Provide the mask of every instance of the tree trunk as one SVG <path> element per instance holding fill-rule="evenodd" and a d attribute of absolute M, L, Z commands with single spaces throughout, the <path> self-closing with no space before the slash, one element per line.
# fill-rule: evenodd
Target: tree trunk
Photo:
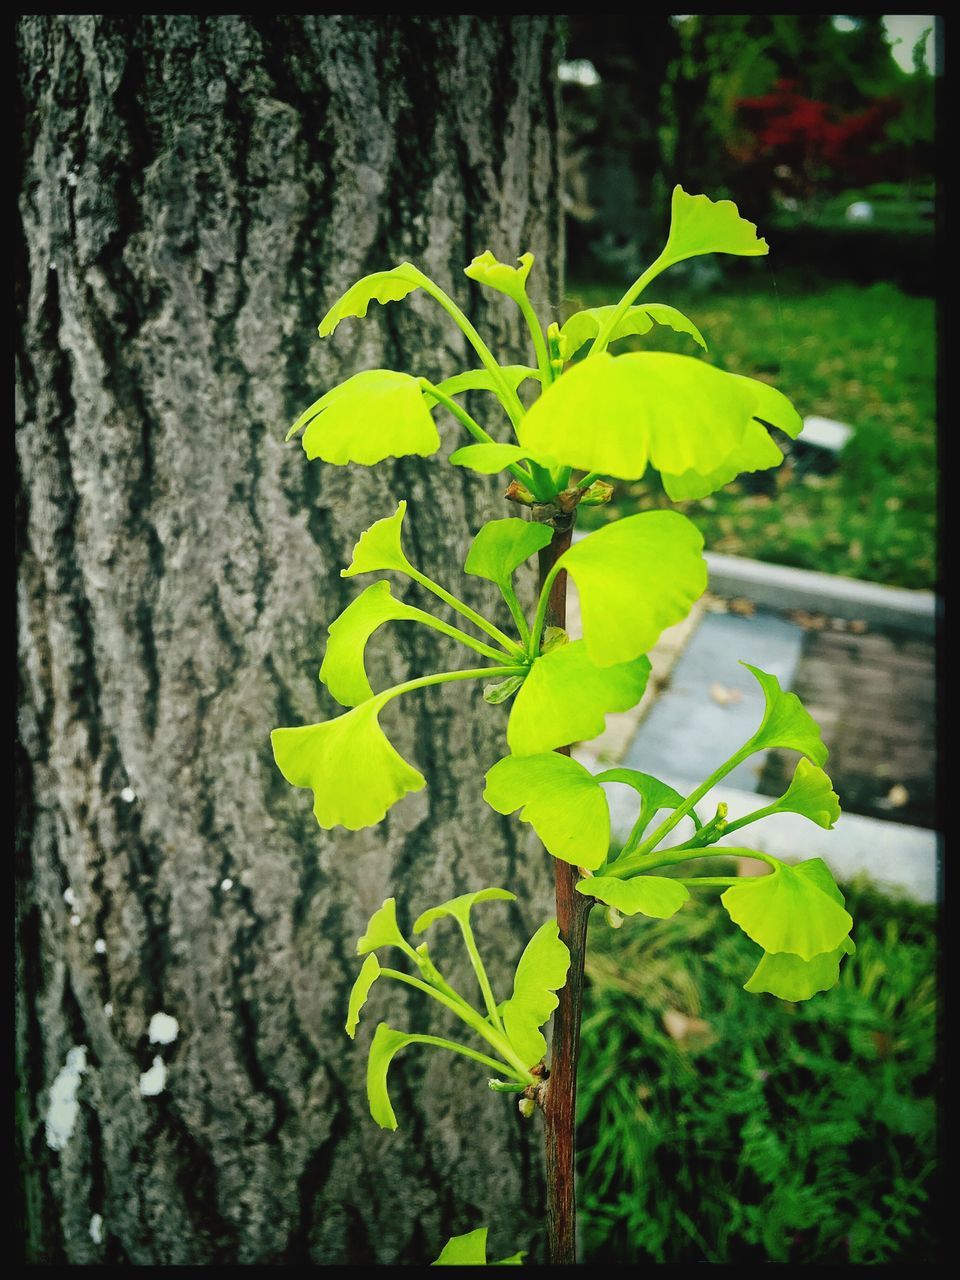
<path fill-rule="evenodd" d="M 337 713 L 316 677 L 327 626 L 358 589 L 338 576 L 360 531 L 407 498 L 406 553 L 440 582 L 456 583 L 471 537 L 484 519 L 507 514 L 498 484 L 433 460 L 404 459 L 369 470 L 308 464 L 284 430 L 312 397 L 361 368 L 393 366 L 435 378 L 478 364 L 441 311 L 421 295 L 381 308 L 320 344 L 315 326 L 329 304 L 358 276 L 410 258 L 456 295 L 497 349 L 526 356 L 512 306 L 480 297 L 461 269 L 488 246 L 503 259 L 534 250 L 541 312 L 561 297 L 555 98 L 556 23 L 548 17 L 25 16 L 19 24 L 23 246 L 17 277 L 23 327 L 18 358 L 18 537 L 20 646 L 18 1094 L 27 1258 L 43 1262 L 144 1264 L 430 1262 L 450 1233 L 490 1225 L 492 1253 L 542 1247 L 541 1126 L 521 1122 L 511 1096 L 489 1094 L 482 1070 L 448 1055 L 411 1048 L 390 1075 L 401 1130 L 383 1133 L 368 1116 L 364 1086 L 365 1046 L 380 1017 L 405 1030 L 445 1030 L 414 993 L 375 990 L 355 1045 L 342 1030 L 358 935 L 383 898 L 396 894 L 402 921 L 456 892 L 501 883 L 521 895 L 518 907 L 491 905 L 477 913 L 502 986 L 527 936 L 553 911 L 549 859 L 481 800 L 483 771 L 505 752 L 503 709 L 483 704 L 479 688 L 431 689 L 394 703 L 383 719 L 394 743 L 427 775 L 428 789 L 401 802 L 376 829 L 319 831 L 306 793 L 289 788 L 273 765 L 268 731 Z M 422 628 L 395 626 L 370 647 L 375 688 L 452 663 L 447 641 Z M 75 1127 L 58 1151 L 45 1126 L 54 1083 L 74 1045 L 87 1047 Z M 158 1011 L 179 1021 L 172 1044 L 149 1043 L 147 1025 Z M 169 1072 L 162 1093 L 142 1097 L 138 1080 L 160 1056 Z M 475 607 L 497 609 L 489 585 L 474 578 L 463 592 Z M 438 932 L 434 952 L 457 956 L 453 934 Z M 462 441 L 446 415 L 444 451 Z"/>

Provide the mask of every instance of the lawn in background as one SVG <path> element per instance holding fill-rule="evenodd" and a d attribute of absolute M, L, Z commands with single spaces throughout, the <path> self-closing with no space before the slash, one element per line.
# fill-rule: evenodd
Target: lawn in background
<path fill-rule="evenodd" d="M 935 1261 L 936 940 L 934 908 L 899 903 L 857 887 L 843 889 L 855 923 L 856 955 L 844 961 L 838 987 L 797 1005 L 742 990 L 761 953 L 730 921 L 713 890 L 702 890 L 671 920 L 628 919 L 615 933 L 597 909 L 592 914 L 579 1086 L 579 1197 L 585 1261 L 843 1264 L 928 1263 Z M 715 860 L 709 874 L 730 869 Z"/>
<path fill-rule="evenodd" d="M 835 470 L 826 475 L 788 462 L 772 472 L 745 478 L 700 501 L 670 505 L 652 472 L 638 483 L 619 481 L 610 507 L 583 509 L 579 522 L 585 527 L 651 507 L 677 505 L 703 530 L 708 550 L 911 588 L 933 588 L 936 578 L 935 304 L 931 298 L 910 296 L 889 284 L 859 285 L 812 280 L 793 273 L 778 274 L 764 262 L 761 270 L 722 284 L 709 293 L 676 286 L 666 277 L 652 285 L 644 300 L 667 302 L 685 312 L 699 327 L 710 349 L 703 357 L 728 371 L 768 380 L 790 397 L 803 417 L 820 416 L 848 423 L 856 429 Z M 659 349 L 699 356 L 701 350 L 688 338 L 656 325 L 648 335 L 619 344 L 618 349 Z M 566 312 L 617 301 L 616 287 L 569 286 Z"/>

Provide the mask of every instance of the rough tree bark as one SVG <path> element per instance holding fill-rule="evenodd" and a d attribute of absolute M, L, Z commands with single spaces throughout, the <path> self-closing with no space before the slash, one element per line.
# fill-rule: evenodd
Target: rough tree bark
<path fill-rule="evenodd" d="M 429 780 L 373 830 L 320 832 L 307 793 L 291 791 L 272 765 L 268 730 L 333 713 L 316 677 L 327 623 L 357 590 L 338 576 L 360 531 L 408 497 L 407 553 L 442 582 L 457 573 L 480 521 L 506 513 L 496 485 L 432 460 L 404 460 L 369 471 L 309 465 L 282 433 L 307 398 L 362 367 L 407 367 L 435 378 L 477 364 L 440 311 L 418 295 L 348 325 L 321 347 L 314 327 L 328 304 L 358 276 L 409 257 L 477 312 L 494 342 L 520 355 L 522 334 L 509 305 L 482 301 L 461 272 L 475 252 L 538 253 L 541 303 L 560 300 L 555 94 L 556 23 L 547 17 L 24 17 L 19 24 L 22 249 L 17 276 L 23 327 L 18 357 L 20 726 L 18 879 L 20 1116 L 28 1256 L 38 1261 L 204 1264 L 430 1260 L 450 1232 L 490 1224 L 492 1247 L 537 1249 L 543 1200 L 539 1124 L 522 1127 L 511 1099 L 488 1093 L 474 1065 L 412 1049 L 395 1067 L 400 1132 L 382 1133 L 367 1114 L 362 1075 L 372 1016 L 352 1046 L 342 1030 L 355 941 L 373 908 L 395 891 L 404 917 L 466 888 L 502 883 L 522 894 L 522 908 L 488 907 L 501 979 L 522 941 L 553 909 L 548 859 L 481 802 L 480 772 L 504 752 L 503 714 L 463 688 L 427 691 L 390 708 L 384 727 Z M 420 629 L 393 627 L 370 664 L 386 683 L 451 661 L 443 639 Z M 43 1124 L 53 1082 L 73 1045 L 88 1047 L 75 1131 L 59 1153 L 48 1145 Z M 390 993 L 390 1024 L 420 1030 L 432 1014 L 397 988 Z M 172 1045 L 149 1044 L 146 1027 L 157 1010 L 179 1019 Z M 142 1098 L 137 1082 L 159 1055 L 170 1072 L 163 1093 Z M 466 594 L 477 607 L 497 607 L 479 579 Z"/>

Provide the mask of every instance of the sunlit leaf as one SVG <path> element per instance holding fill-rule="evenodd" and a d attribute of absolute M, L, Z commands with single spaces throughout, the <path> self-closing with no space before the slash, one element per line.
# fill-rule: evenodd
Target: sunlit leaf
<path fill-rule="evenodd" d="M 599 867 L 608 855 L 610 834 L 609 808 L 603 789 L 584 766 L 568 757 L 553 751 L 535 755 L 507 757 L 497 762 L 487 773 L 484 798 L 498 813 L 507 814 L 520 808 L 520 820 L 531 824 L 550 854 L 571 864 L 591 869 Z"/>
<path fill-rule="evenodd" d="M 601 668 L 590 662 L 584 641 L 573 641 L 536 659 L 512 706 L 507 731 L 508 744 L 513 755 L 532 755 L 595 737 L 604 730 L 606 713 L 630 710 L 642 698 L 651 666 L 646 656 Z"/>
<path fill-rule="evenodd" d="M 362 573 L 386 570 L 395 570 L 406 573 L 410 571 L 411 566 L 403 552 L 401 544 L 401 530 L 408 503 L 401 499 L 394 515 L 380 519 L 362 533 L 354 548 L 350 565 L 342 571 L 340 577 L 349 577 Z"/>
<path fill-rule="evenodd" d="M 833 790 L 831 781 L 825 772 L 804 758 L 799 761 L 787 791 L 772 807 L 777 811 L 799 813 L 824 829 L 831 829 L 839 818 L 841 811 L 838 795 Z"/>
<path fill-rule="evenodd" d="M 696 325 L 675 308 L 662 304 L 650 303 L 630 307 L 614 329 L 608 341 L 612 341 L 629 336 L 642 336 L 652 329 L 655 322 L 691 336 L 705 350 L 707 345 Z M 576 313 L 567 320 L 560 330 L 561 352 L 565 360 L 570 360 L 586 342 L 595 338 L 603 325 L 617 308 L 613 305 L 584 310 Z"/>
<path fill-rule="evenodd" d="M 471 391 L 483 390 L 496 393 L 500 388 L 490 371 L 486 369 L 467 370 L 451 377 L 437 384 L 437 389 L 451 397 Z M 540 380 L 540 371 L 534 368 L 522 365 L 501 366 L 502 377 L 515 392 L 526 379 Z M 427 389 L 424 394 L 428 401 L 436 400 Z"/>
<path fill-rule="evenodd" d="M 513 995 L 500 1006 L 505 1032 L 522 1061 L 532 1066 L 540 1062 L 546 1053 L 546 1043 L 540 1030 L 558 1004 L 555 992 L 564 986 L 570 961 L 569 950 L 560 939 L 557 921 L 548 921 L 540 927 L 530 940 L 519 961 L 514 980 Z"/>
<path fill-rule="evenodd" d="M 398 1123 L 388 1095 L 387 1080 L 389 1069 L 396 1054 L 409 1044 L 417 1042 L 417 1036 L 391 1029 L 386 1023 L 379 1023 L 370 1046 L 367 1067 L 367 1093 L 371 1116 L 381 1128 L 393 1131 L 397 1129 Z"/>
<path fill-rule="evenodd" d="M 460 447 L 451 454 L 449 460 L 451 464 L 471 469 L 481 474 L 491 475 L 506 469 L 510 464 L 520 462 L 531 456 L 528 451 L 515 444 L 494 442 L 472 444 Z"/>
<path fill-rule="evenodd" d="M 615 908 L 624 915 L 642 914 L 651 917 L 663 919 L 673 916 L 690 896 L 688 890 L 676 880 L 665 877 L 642 875 L 627 880 L 611 877 L 590 877 L 578 882 L 575 889 L 583 895 L 592 897 Z"/>
<path fill-rule="evenodd" d="M 397 946 L 404 950 L 406 943 L 396 921 L 396 901 L 391 897 L 384 901 L 370 919 L 363 935 L 357 942 L 357 955 L 364 955 L 377 949 L 382 946 Z"/>
<path fill-rule="evenodd" d="M 543 523 L 513 517 L 490 521 L 481 527 L 472 544 L 464 566 L 465 572 L 495 582 L 502 590 L 510 587 L 512 575 L 530 556 L 550 543 L 553 535 L 552 529 Z"/>
<path fill-rule="evenodd" d="M 788 952 L 807 960 L 834 950 L 841 945 L 852 926 L 852 919 L 842 905 L 842 900 L 826 865 L 818 857 L 792 867 L 779 862 L 771 875 L 744 878 L 721 894 L 721 901 L 733 921 L 768 953 Z"/>
<path fill-rule="evenodd" d="M 686 799 L 678 791 L 652 776 L 633 769 L 616 767 L 595 775 L 595 781 L 599 783 L 616 782 L 628 785 L 640 795 L 645 821 L 637 831 L 637 836 L 641 836 L 657 812 L 662 809 L 675 809 Z M 689 815 L 698 829 L 701 824 L 695 811 L 691 811 Z"/>
<path fill-rule="evenodd" d="M 361 372 L 329 391 L 311 406 L 292 427 L 287 439 L 304 426 L 302 444 L 309 460 L 318 459 L 336 465 L 351 463 L 371 465 L 389 457 L 410 455 L 429 456 L 439 448 L 440 436 L 418 380 L 405 373 L 376 369 Z"/>
<path fill-rule="evenodd" d="M 792 1002 L 807 1000 L 817 993 L 831 989 L 839 981 L 840 964 L 843 956 L 855 954 L 855 945 L 848 936 L 836 949 L 805 960 L 797 955 L 786 953 L 764 954 L 753 974 L 744 985 L 744 990 L 753 993 L 766 992 Z"/>
<path fill-rule="evenodd" d="M 347 1019 L 345 1029 L 350 1038 L 354 1038 L 359 1022 L 360 1013 L 365 1003 L 371 988 L 380 975 L 381 971 L 376 955 L 368 954 L 350 993 Z"/>
<path fill-rule="evenodd" d="M 470 278 L 518 301 L 525 294 L 526 282 L 535 260 L 534 255 L 528 252 L 519 257 L 519 267 L 498 261 L 489 249 L 473 259 L 463 272 Z"/>
<path fill-rule="evenodd" d="M 515 694 L 522 685 L 525 677 L 521 675 L 517 675 L 483 686 L 483 700 L 491 705 L 498 705 L 506 701 Z"/>
<path fill-rule="evenodd" d="M 769 251 L 766 241 L 758 237 L 756 225 L 741 217 L 737 206 L 730 200 L 714 201 L 704 195 L 689 195 L 678 184 L 672 192 L 671 225 L 667 243 L 661 256 L 673 262 L 708 253 L 723 253 L 744 256 L 766 255 Z"/>
<path fill-rule="evenodd" d="M 461 895 L 429 909 L 422 913 L 413 924 L 413 931 L 418 934 L 423 932 L 438 919 L 445 917 L 452 917 L 462 924 L 469 924 L 469 914 L 474 905 L 481 902 L 493 900 L 516 900 L 516 895 L 506 889 L 493 887 Z"/>
<path fill-rule="evenodd" d="M 628 661 L 651 650 L 665 629 L 683 619 L 708 585 L 702 535 L 686 517 L 675 511 L 653 511 L 627 517 L 600 528 L 574 544 L 558 561 L 575 580 L 580 597 L 584 639 L 591 660 L 602 667 Z"/>
<path fill-rule="evenodd" d="M 325 338 L 334 332 L 341 320 L 350 317 L 365 317 L 369 304 L 373 301 L 383 304 L 402 299 L 423 285 L 425 278 L 421 272 L 410 263 L 404 262 L 390 270 L 370 274 L 351 286 L 329 310 L 319 325 L 319 335 Z"/>
<path fill-rule="evenodd" d="M 366 674 L 364 662 L 365 647 L 370 637 L 383 623 L 393 620 L 430 621 L 430 614 L 394 599 L 389 582 L 379 580 L 366 588 L 340 615 L 330 626 L 326 650 L 318 677 L 342 706 L 356 706 L 374 696 Z"/>
<path fill-rule="evenodd" d="M 520 444 L 534 454 L 551 454 L 572 467 L 627 479 L 641 479 L 649 463 L 665 472 L 679 474 L 691 468 L 706 473 L 718 467 L 742 441 L 755 400 L 741 380 L 695 358 L 665 352 L 632 352 L 616 356 L 604 351 L 569 368 L 535 401 L 517 429 Z"/>
<path fill-rule="evenodd" d="M 488 1229 L 484 1227 L 463 1235 L 452 1237 L 444 1247 L 439 1256 L 432 1265 L 521 1265 L 525 1254 L 522 1250 L 511 1257 L 488 1263 L 486 1257 L 486 1248 Z"/>
<path fill-rule="evenodd" d="M 765 713 L 760 727 L 749 743 L 753 750 L 781 747 L 799 751 L 820 767 L 826 762 L 828 751 L 821 738 L 819 727 L 802 705 L 796 694 L 783 691 L 776 676 L 765 672 L 745 662 L 741 662 L 754 676 L 760 684 L 765 697 Z"/>
<path fill-rule="evenodd" d="M 378 713 L 394 693 L 387 690 L 333 720 L 307 726 L 275 729 L 271 735 L 275 760 L 283 776 L 294 786 L 313 789 L 315 817 L 322 828 L 343 826 L 352 831 L 379 823 L 390 807 L 408 793 L 422 789 L 426 779 L 400 756 L 379 727 Z"/>

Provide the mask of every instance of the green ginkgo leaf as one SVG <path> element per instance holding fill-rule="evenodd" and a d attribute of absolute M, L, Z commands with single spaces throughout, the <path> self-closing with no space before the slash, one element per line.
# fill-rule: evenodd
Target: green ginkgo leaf
<path fill-rule="evenodd" d="M 765 712 L 761 725 L 749 743 L 753 751 L 776 747 L 786 748 L 799 751 L 817 765 L 822 767 L 828 756 L 828 750 L 821 740 L 819 727 L 803 706 L 797 694 L 783 691 L 776 676 L 765 672 L 745 662 L 740 662 L 759 682 L 765 698 Z"/>
<path fill-rule="evenodd" d="M 577 883 L 576 888 L 582 895 L 592 897 L 618 910 L 624 915 L 642 914 L 653 918 L 664 919 L 671 917 L 689 898 L 689 893 L 685 886 L 673 879 L 649 875 L 642 875 L 627 880 L 614 877 L 589 877 Z"/>
<path fill-rule="evenodd" d="M 481 527 L 472 544 L 464 566 L 466 572 L 497 584 L 502 589 L 510 587 L 512 577 L 517 568 L 536 552 L 551 543 L 553 531 L 547 524 L 513 517 L 490 521 Z"/>
<path fill-rule="evenodd" d="M 660 471 L 669 493 L 716 488 L 744 470 L 757 470 L 777 464 L 783 456 L 758 420 L 768 421 L 795 436 L 801 427 L 799 415 L 787 399 L 761 381 L 727 373 L 692 357 L 662 352 L 631 352 L 616 357 L 605 351 L 573 366 L 544 391 L 517 428 L 521 446 L 536 460 L 542 455 L 560 458 L 564 464 L 626 479 L 641 479 L 649 463 Z"/>
<path fill-rule="evenodd" d="M 609 850 L 610 830 L 609 809 L 604 791 L 585 767 L 569 757 L 551 751 L 535 755 L 507 757 L 497 762 L 487 773 L 484 800 L 500 814 L 508 814 L 520 808 L 520 820 L 531 824 L 550 854 L 569 863 L 591 870 L 603 864 Z"/>
<path fill-rule="evenodd" d="M 636 828 L 635 837 L 639 839 L 657 812 L 662 809 L 674 809 L 683 803 L 685 798 L 678 791 L 652 776 L 636 770 L 620 767 L 616 767 L 595 775 L 596 783 L 617 782 L 631 786 L 640 795 L 644 822 Z M 688 814 L 697 829 L 702 825 L 694 809 Z"/>
<path fill-rule="evenodd" d="M 506 469 L 509 465 L 530 458 L 546 467 L 556 466 L 555 461 L 540 454 L 534 455 L 528 450 L 514 444 L 494 442 L 492 443 L 478 443 L 460 447 L 451 454 L 449 460 L 451 464 L 471 469 L 480 474 L 490 475 Z"/>
<path fill-rule="evenodd" d="M 519 301 L 526 293 L 526 281 L 535 260 L 534 255 L 528 252 L 519 257 L 519 267 L 498 261 L 489 249 L 474 259 L 463 271 L 469 278 Z"/>
<path fill-rule="evenodd" d="M 843 956 L 855 954 L 855 945 L 848 936 L 835 950 L 815 956 L 809 960 L 787 953 L 764 954 L 754 972 L 744 985 L 744 990 L 753 993 L 767 992 L 790 1002 L 804 1001 L 835 986 L 839 979 L 840 965 Z"/>
<path fill-rule="evenodd" d="M 384 901 L 370 919 L 364 933 L 357 943 L 357 955 L 364 955 L 383 946 L 395 946 L 405 950 L 408 945 L 399 929 L 396 918 L 396 901 L 391 897 Z"/>
<path fill-rule="evenodd" d="M 439 1256 L 432 1265 L 520 1265 L 525 1254 L 522 1250 L 511 1257 L 488 1263 L 486 1256 L 486 1249 L 488 1229 L 484 1227 L 462 1235 L 452 1237 L 444 1247 Z"/>
<path fill-rule="evenodd" d="M 627 662 L 650 650 L 666 628 L 682 620 L 708 585 L 702 535 L 686 517 L 675 511 L 653 511 L 620 519 L 578 541 L 557 561 L 573 577 L 580 595 L 584 640 L 590 659 L 600 667 Z"/>
<path fill-rule="evenodd" d="M 437 389 L 448 396 L 453 397 L 467 392 L 481 390 L 498 393 L 501 385 L 495 381 L 490 371 L 486 369 L 467 370 L 451 377 L 437 384 Z M 502 377 L 514 392 L 527 379 L 540 380 L 540 374 L 537 369 L 523 365 L 501 366 Z M 428 401 L 435 400 L 426 389 L 424 393 Z"/>
<path fill-rule="evenodd" d="M 374 696 L 366 673 L 364 661 L 365 646 L 371 635 L 386 621 L 405 620 L 432 623 L 431 616 L 423 611 L 404 604 L 392 596 L 389 582 L 379 581 L 367 587 L 340 615 L 330 626 L 324 659 L 318 676 L 339 704 L 349 707 L 356 706 Z"/>
<path fill-rule="evenodd" d="M 347 1019 L 345 1029 L 350 1038 L 354 1039 L 359 1022 L 360 1013 L 365 1003 L 372 985 L 379 978 L 381 971 L 379 963 L 375 955 L 368 954 L 350 993 Z"/>
<path fill-rule="evenodd" d="M 422 789 L 426 779 L 399 755 L 378 724 L 379 711 L 393 695 L 392 690 L 381 693 L 333 720 L 307 726 L 275 729 L 271 735 L 275 760 L 283 776 L 294 786 L 313 789 L 315 815 L 322 828 L 341 826 L 353 831 L 379 823 L 391 806 L 407 794 Z"/>
<path fill-rule="evenodd" d="M 772 811 L 798 813 L 825 829 L 831 829 L 839 818 L 841 811 L 838 794 L 833 790 L 831 780 L 824 771 L 803 758 L 799 762 L 786 793 L 771 807 Z"/>
<path fill-rule="evenodd" d="M 554 649 L 535 660 L 513 703 L 508 723 L 507 737 L 511 752 L 518 756 L 534 755 L 595 737 L 604 730 L 606 713 L 630 710 L 643 696 L 651 666 L 646 656 L 600 668 L 590 661 L 584 641 L 575 641 Z"/>
<path fill-rule="evenodd" d="M 502 888 L 492 887 L 461 895 L 429 909 L 422 913 L 413 924 L 414 933 L 421 934 L 437 920 L 444 917 L 452 917 L 462 925 L 469 924 L 469 915 L 473 906 L 480 902 L 495 900 L 516 901 L 516 895 Z"/>
<path fill-rule="evenodd" d="M 398 1052 L 411 1043 L 416 1043 L 422 1038 L 393 1029 L 386 1023 L 380 1023 L 377 1027 L 370 1047 L 367 1065 L 367 1095 L 371 1116 L 380 1127 L 392 1131 L 397 1130 L 398 1122 L 390 1100 L 387 1085 L 387 1078 L 393 1059 Z"/>
<path fill-rule="evenodd" d="M 557 921 L 548 921 L 539 928 L 528 943 L 520 959 L 515 975 L 513 995 L 499 1007 L 505 1031 L 520 1059 L 532 1067 L 542 1060 L 546 1051 L 546 1042 L 540 1030 L 558 1004 L 555 992 L 564 986 L 570 961 L 569 950 L 560 939 Z"/>
<path fill-rule="evenodd" d="M 791 866 L 778 862 L 772 874 L 758 877 L 747 877 L 721 894 L 721 901 L 733 921 L 768 953 L 788 952 L 805 960 L 833 951 L 840 946 L 852 927 L 852 919 L 844 907 L 829 870 L 820 858 L 816 858 Z"/>
<path fill-rule="evenodd" d="M 401 544 L 402 526 L 408 503 L 401 499 L 394 515 L 380 519 L 362 533 L 354 548 L 350 565 L 341 571 L 340 577 L 356 576 L 361 573 L 394 570 L 408 574 L 412 567 L 403 552 Z"/>
<path fill-rule="evenodd" d="M 741 256 L 762 256 L 770 252 L 766 240 L 758 238 L 756 224 L 742 218 L 736 205 L 730 200 L 714 201 L 704 195 L 689 195 L 678 184 L 672 192 L 671 225 L 667 243 L 660 257 L 675 263 L 694 256 L 712 253 L 723 253 Z"/>
<path fill-rule="evenodd" d="M 319 324 L 319 337 L 326 337 L 332 334 L 343 319 L 350 317 L 362 318 L 366 316 L 368 306 L 373 301 L 383 304 L 400 300 L 423 285 L 426 279 L 420 271 L 409 262 L 404 262 L 389 270 L 371 274 L 352 285 L 330 309 Z"/>
<path fill-rule="evenodd" d="M 440 437 L 419 381 L 407 374 L 389 370 L 376 369 L 361 372 L 329 391 L 306 410 L 290 430 L 287 439 L 304 427 L 302 444 L 307 457 L 336 465 L 355 463 L 369 466 L 388 458 L 408 455 L 429 456 L 440 447 Z"/>
<path fill-rule="evenodd" d="M 610 335 L 609 342 L 629 336 L 641 336 L 649 332 L 656 323 L 689 335 L 705 350 L 707 345 L 696 325 L 679 311 L 664 304 L 649 303 L 630 307 Z M 569 361 L 586 342 L 595 338 L 604 324 L 617 308 L 611 305 L 588 309 L 576 313 L 567 320 L 560 330 L 561 353 L 564 359 Z"/>

